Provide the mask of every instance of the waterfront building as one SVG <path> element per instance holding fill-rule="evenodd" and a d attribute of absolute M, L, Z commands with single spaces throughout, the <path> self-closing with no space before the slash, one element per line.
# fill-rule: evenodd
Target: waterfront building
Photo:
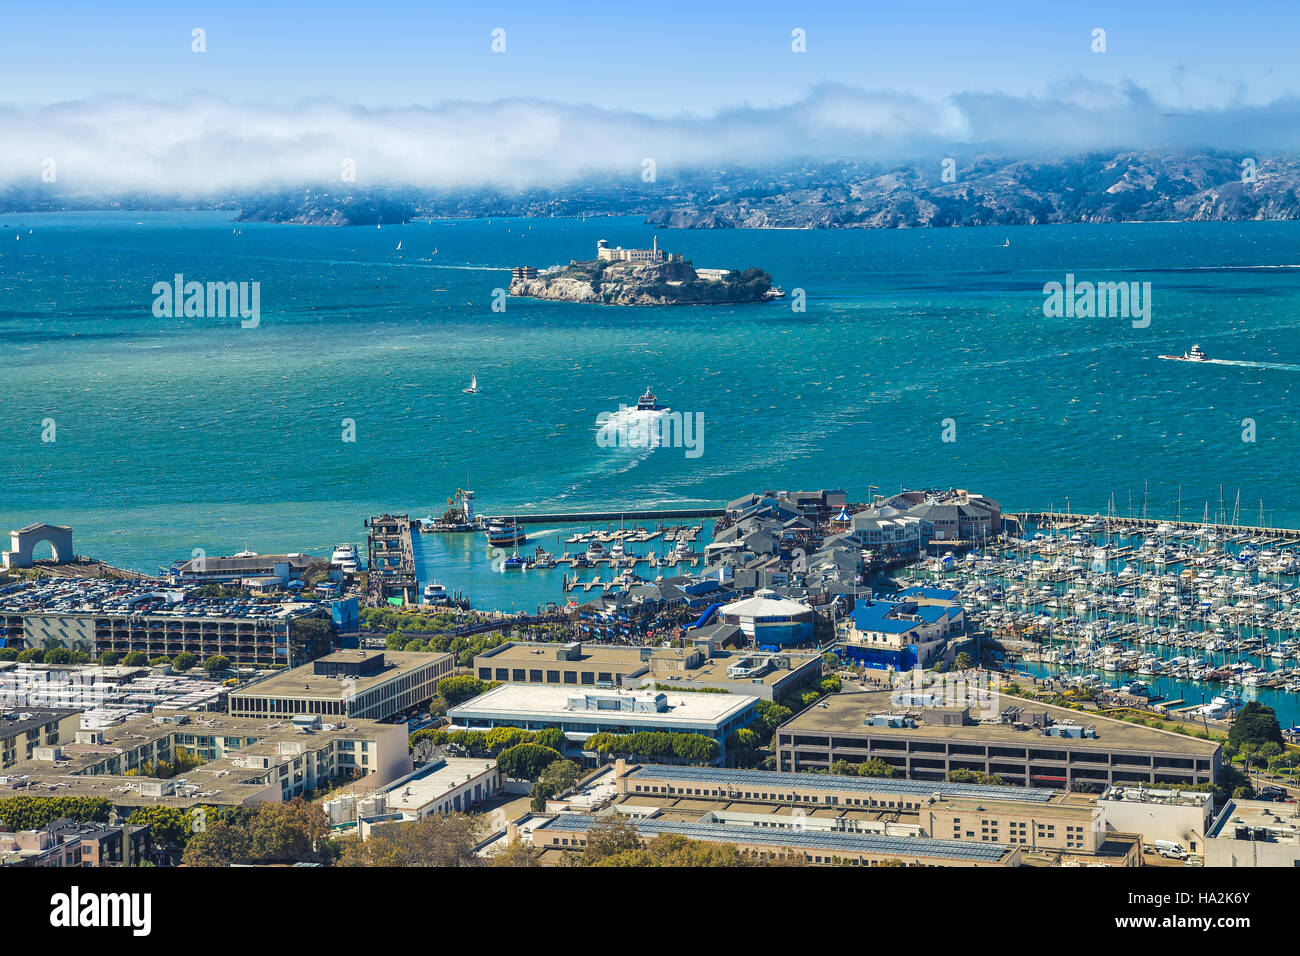
<path fill-rule="evenodd" d="M 965 626 L 964 609 L 958 604 L 922 604 L 910 598 L 898 601 L 873 599 L 859 600 L 851 613 L 839 626 L 841 649 L 847 658 L 869 667 L 908 670 L 918 666 L 923 667 L 943 648 L 951 637 L 963 633 Z"/>
<path fill-rule="evenodd" d="M 729 603 L 718 610 L 719 618 L 722 623 L 738 625 L 749 642 L 759 647 L 779 646 L 811 642 L 814 636 L 814 610 L 806 604 L 780 597 L 771 589 L 759 589 L 752 597 Z"/>
<path fill-rule="evenodd" d="M 355 650 L 341 650 L 322 657 L 302 666 L 276 674 L 232 692 L 229 697 L 229 714 L 272 719 L 305 714 L 373 720 L 385 720 L 426 705 L 436 694 L 438 682 L 455 673 L 454 655 L 443 653 Z"/>
<path fill-rule="evenodd" d="M 242 553 L 234 556 L 202 556 L 193 558 L 175 569 L 174 578 L 182 583 L 256 582 L 264 586 L 268 585 L 287 586 L 291 580 L 300 580 L 309 566 L 327 564 L 327 559 L 299 553 L 265 555 Z"/>
<path fill-rule="evenodd" d="M 747 726 L 756 719 L 758 698 L 751 695 L 559 687 L 534 684 L 504 684 L 448 710 L 453 729 L 484 731 L 503 725 L 535 731 L 550 728 L 562 729 L 573 753 L 582 753 L 582 743 L 595 733 L 629 734 L 641 731 L 657 731 L 701 734 L 718 742 L 720 752 L 719 761 L 725 760 L 726 737 L 733 731 Z"/>
<path fill-rule="evenodd" d="M 25 585 L 0 596 L 0 640 L 11 646 L 44 647 L 51 639 L 70 649 L 84 649 L 93 656 L 112 651 L 120 656 L 139 650 L 150 658 L 190 652 L 201 660 L 218 654 L 242 664 L 295 666 L 321 653 L 318 635 L 304 632 L 306 619 L 331 617 L 332 603 L 302 600 L 198 598 L 181 589 L 161 588 L 157 583 L 67 578 Z"/>
<path fill-rule="evenodd" d="M 910 779 L 940 781 L 951 771 L 962 769 L 992 774 L 1011 784 L 1100 791 L 1110 784 L 1215 784 L 1222 761 L 1219 743 L 992 692 L 978 706 L 918 707 L 896 703 L 891 691 L 832 695 L 783 724 L 776 732 L 778 770 L 822 770 L 841 759 L 856 763 L 879 758 Z"/>
<path fill-rule="evenodd" d="M 988 540 L 1001 533 L 1001 506 L 993 499 L 961 489 L 919 490 L 904 491 L 889 497 L 878 497 L 867 507 L 853 516 L 852 525 L 854 529 L 869 529 L 875 520 L 910 518 L 920 521 L 923 535 L 922 547 L 932 541 L 974 543 Z"/>

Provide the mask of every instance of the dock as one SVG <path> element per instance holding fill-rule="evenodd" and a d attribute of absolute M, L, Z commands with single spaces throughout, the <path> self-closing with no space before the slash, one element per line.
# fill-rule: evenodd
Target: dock
<path fill-rule="evenodd" d="M 555 523 L 571 523 L 575 524 L 619 521 L 623 520 L 669 522 L 697 518 L 717 518 L 725 515 L 725 508 L 699 508 L 694 509 L 603 511 L 597 512 L 576 512 L 508 513 L 487 516 L 487 521 L 512 521 L 522 524 Z"/>
<path fill-rule="evenodd" d="M 1013 515 L 1021 524 L 1032 523 L 1038 526 L 1066 529 L 1099 519 L 1106 522 L 1111 529 L 1134 534 L 1152 534 L 1161 526 L 1166 526 L 1172 530 L 1186 532 L 1210 531 L 1230 536 L 1242 536 L 1261 539 L 1270 543 L 1300 543 L 1300 529 L 1207 522 L 1186 521 L 1164 518 L 1147 518 L 1092 515 L 1069 512 L 1039 511 L 1035 512 L 1020 512 Z"/>
<path fill-rule="evenodd" d="M 415 570 L 410 517 L 405 514 L 385 514 L 368 518 L 365 523 L 368 530 L 368 585 L 367 602 L 372 606 L 384 606 L 392 598 L 400 598 L 405 605 L 419 604 L 418 582 Z"/>

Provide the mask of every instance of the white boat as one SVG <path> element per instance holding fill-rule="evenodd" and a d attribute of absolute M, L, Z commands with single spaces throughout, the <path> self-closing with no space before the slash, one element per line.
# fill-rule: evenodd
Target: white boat
<path fill-rule="evenodd" d="M 358 552 L 355 545 L 348 543 L 337 545 L 332 554 L 330 563 L 338 566 L 346 573 L 355 573 L 358 569 Z"/>
<path fill-rule="evenodd" d="M 471 382 L 469 386 L 463 389 L 463 392 L 467 394 L 477 394 L 479 391 L 477 384 L 476 372 L 471 375 Z"/>
<path fill-rule="evenodd" d="M 1180 361 L 1199 362 L 1207 361 L 1207 356 L 1198 344 L 1193 344 L 1190 350 L 1182 355 L 1163 355 L 1159 356 L 1160 359 Z"/>
<path fill-rule="evenodd" d="M 430 581 L 426 586 L 423 593 L 425 604 L 438 605 L 445 604 L 450 601 L 444 586 L 436 581 Z"/>

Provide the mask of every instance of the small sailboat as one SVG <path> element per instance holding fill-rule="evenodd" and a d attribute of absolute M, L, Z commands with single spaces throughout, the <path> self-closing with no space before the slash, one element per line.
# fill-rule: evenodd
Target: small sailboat
<path fill-rule="evenodd" d="M 469 394 L 477 394 L 479 391 L 477 384 L 476 373 L 471 376 L 471 384 L 463 390 L 464 393 Z"/>
<path fill-rule="evenodd" d="M 432 251 L 431 255 L 437 255 L 438 251 L 437 247 L 435 247 Z"/>
<path fill-rule="evenodd" d="M 1002 247 L 1002 248 L 1006 248 L 1010 246 L 1010 244 L 1009 237 L 1008 237 L 1004 239 L 1004 243 Z"/>
<path fill-rule="evenodd" d="M 396 251 L 400 251 L 402 247 L 402 243 L 399 239 L 399 243 L 397 244 Z"/>

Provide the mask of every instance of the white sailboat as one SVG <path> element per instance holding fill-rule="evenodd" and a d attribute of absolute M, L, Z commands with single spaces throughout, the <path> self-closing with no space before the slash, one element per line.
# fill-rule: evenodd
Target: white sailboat
<path fill-rule="evenodd" d="M 399 243 L 397 244 L 396 251 L 400 251 L 402 247 L 402 243 L 399 239 Z"/>
<path fill-rule="evenodd" d="M 469 386 L 463 390 L 464 393 L 471 394 L 477 394 L 479 391 L 477 384 L 476 373 L 471 375 L 471 382 Z"/>

